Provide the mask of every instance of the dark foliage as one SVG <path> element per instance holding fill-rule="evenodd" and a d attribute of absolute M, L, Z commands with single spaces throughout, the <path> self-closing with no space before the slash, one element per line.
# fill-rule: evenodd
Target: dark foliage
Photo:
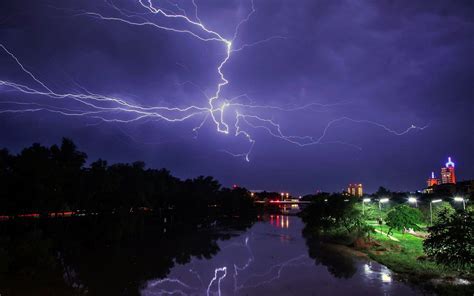
<path fill-rule="evenodd" d="M 428 228 L 429 236 L 423 243 L 424 250 L 428 256 L 432 257 L 436 262 L 455 267 L 474 267 L 474 211 L 459 211 L 453 214 L 450 213 L 449 210 L 445 210 L 438 214 L 438 220 L 433 226 Z"/>
<path fill-rule="evenodd" d="M 306 228 L 311 229 L 315 233 L 339 233 L 343 232 L 346 236 L 350 236 L 354 239 L 365 236 L 373 230 L 365 222 L 364 216 L 358 205 L 359 201 L 358 198 L 334 194 L 329 196 L 316 196 L 313 201 L 301 214 L 301 216 L 306 225 Z"/>
<path fill-rule="evenodd" d="M 0 215 L 16 215 L 28 213 L 38 213 L 44 216 L 56 211 L 79 211 L 87 213 L 107 213 L 132 212 L 145 209 L 162 214 L 167 211 L 172 211 L 178 219 L 205 221 L 211 214 L 230 215 L 240 215 L 251 213 L 254 207 L 250 193 L 242 188 L 229 189 L 221 188 L 221 184 L 212 177 L 201 176 L 193 179 L 181 180 L 175 177 L 166 169 L 145 169 L 145 163 L 138 161 L 131 164 L 120 163 L 108 165 L 106 161 L 99 159 L 86 167 L 87 154 L 77 150 L 76 146 L 70 139 L 63 139 L 62 144 L 49 147 L 36 144 L 24 149 L 17 155 L 12 155 L 6 150 L 0 150 Z"/>
<path fill-rule="evenodd" d="M 218 241 L 230 239 L 235 230 L 243 230 L 252 225 L 253 221 L 249 219 L 222 219 L 213 227 L 199 227 L 193 224 L 173 223 L 164 223 L 161 217 L 139 213 L 122 215 L 103 215 L 57 219 L 16 220 L 6 221 L 0 224 L 0 285 L 2 292 L 6 295 L 139 295 L 141 290 L 147 281 L 166 277 L 175 265 L 189 263 L 193 257 L 202 258 L 211 258 L 220 251 Z"/>

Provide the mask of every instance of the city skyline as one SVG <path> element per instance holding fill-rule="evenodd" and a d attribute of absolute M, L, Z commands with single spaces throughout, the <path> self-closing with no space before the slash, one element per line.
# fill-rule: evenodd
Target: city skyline
<path fill-rule="evenodd" d="M 102 157 L 111 163 L 143 160 L 152 168 L 166 167 L 181 179 L 212 174 L 228 187 L 235 183 L 250 188 L 290 192 L 299 195 L 318 191 L 337 192 L 352 182 L 362 183 L 366 192 L 374 192 L 380 186 L 396 191 L 414 191 L 421 188 L 428 173 L 439 168 L 439 160 L 452 156 L 460 163 L 456 169 L 459 180 L 474 179 L 474 141 L 469 127 L 473 126 L 472 109 L 473 52 L 474 8 L 466 3 L 437 2 L 427 7 L 423 1 L 396 3 L 301 1 L 296 6 L 283 1 L 230 1 L 218 4 L 204 1 L 163 4 L 164 13 L 141 2 L 118 1 L 112 5 L 108 2 L 44 1 L 0 3 L 0 145 L 15 153 L 35 141 L 50 146 L 65 137 L 73 139 L 81 150 L 88 152 L 90 162 Z"/>

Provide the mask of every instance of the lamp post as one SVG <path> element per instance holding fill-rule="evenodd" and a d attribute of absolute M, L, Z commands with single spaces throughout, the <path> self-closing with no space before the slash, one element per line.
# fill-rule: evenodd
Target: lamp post
<path fill-rule="evenodd" d="M 380 229 L 382 232 L 382 226 L 381 209 L 381 205 L 384 203 L 386 203 L 390 200 L 387 198 L 381 198 L 383 199 L 379 199 L 378 204 L 379 202 L 379 221 Z"/>
<path fill-rule="evenodd" d="M 381 210 L 381 204 L 384 203 L 386 203 L 390 200 L 387 198 L 383 198 L 379 200 L 379 210 Z"/>
<path fill-rule="evenodd" d="M 283 201 L 284 197 L 284 193 L 282 191 L 281 196 L 281 201 Z"/>
<path fill-rule="evenodd" d="M 370 202 L 372 200 L 369 198 L 363 198 L 362 203 L 363 215 L 365 215 L 365 204 L 366 202 Z"/>
<path fill-rule="evenodd" d="M 454 201 L 457 202 L 462 202 L 463 204 L 463 210 L 465 210 L 465 199 L 461 197 L 454 197 Z"/>
<path fill-rule="evenodd" d="M 380 219 L 381 217 L 381 204 L 386 203 L 390 200 L 387 198 L 381 198 L 383 199 L 379 199 L 379 205 Z"/>
<path fill-rule="evenodd" d="M 432 225 L 432 204 L 434 203 L 438 203 L 442 201 L 441 199 L 436 199 L 438 200 L 434 200 L 430 201 L 430 225 Z"/>

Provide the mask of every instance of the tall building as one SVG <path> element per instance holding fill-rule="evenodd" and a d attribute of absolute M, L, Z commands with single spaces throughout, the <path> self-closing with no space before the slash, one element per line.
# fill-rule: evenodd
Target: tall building
<path fill-rule="evenodd" d="M 450 156 L 445 166 L 446 167 L 441 168 L 441 183 L 444 184 L 456 184 L 455 169 L 455 165 L 452 161 Z"/>
<path fill-rule="evenodd" d="M 349 184 L 347 192 L 352 196 L 361 197 L 363 196 L 363 189 L 362 184 Z"/>
<path fill-rule="evenodd" d="M 437 185 L 439 185 L 439 179 L 435 178 L 434 172 L 432 172 L 431 176 L 427 181 L 427 187 L 431 187 Z"/>

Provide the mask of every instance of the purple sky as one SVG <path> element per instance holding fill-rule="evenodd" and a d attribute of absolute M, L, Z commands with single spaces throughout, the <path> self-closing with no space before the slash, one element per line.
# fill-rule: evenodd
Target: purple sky
<path fill-rule="evenodd" d="M 316 190 L 339 191 L 352 182 L 363 183 L 367 191 L 374 191 L 381 185 L 393 190 L 415 190 L 423 187 L 432 170 L 438 175 L 448 156 L 453 156 L 459 180 L 474 178 L 474 138 L 472 133 L 474 108 L 474 4 L 470 1 L 298 1 L 254 0 L 255 11 L 239 28 L 231 49 L 244 49 L 231 53 L 221 70 L 228 81 L 211 107 L 208 100 L 215 95 L 217 84 L 222 82 L 217 69 L 227 56 L 224 40 L 232 40 L 237 25 L 251 13 L 251 1 L 196 0 L 198 21 L 192 1 L 154 1 L 150 8 L 147 1 L 114 1 L 30 0 L 25 1 L 1 1 L 0 6 L 0 43 L 24 65 L 24 71 L 6 51 L 0 48 L 0 146 L 15 152 L 33 142 L 49 145 L 60 142 L 62 136 L 71 137 L 92 161 L 100 157 L 112 163 L 142 160 L 150 167 L 165 167 L 181 178 L 212 174 L 225 185 L 239 184 L 248 188 L 293 192 L 297 194 L 310 193 Z M 184 111 L 168 111 L 149 107 L 186 108 L 190 106 L 201 108 Z M 160 8 L 168 15 L 186 14 L 187 18 L 167 17 L 152 10 Z M 213 32 L 218 34 L 223 40 L 202 41 L 216 36 Z M 219 132 L 213 116 L 222 131 L 227 128 L 228 134 Z M 172 32 L 162 27 L 191 32 Z M 246 135 L 256 142 L 250 152 L 251 144 Z M 222 117 L 220 107 L 227 102 Z M 212 33 L 204 32 L 199 23 Z"/>

